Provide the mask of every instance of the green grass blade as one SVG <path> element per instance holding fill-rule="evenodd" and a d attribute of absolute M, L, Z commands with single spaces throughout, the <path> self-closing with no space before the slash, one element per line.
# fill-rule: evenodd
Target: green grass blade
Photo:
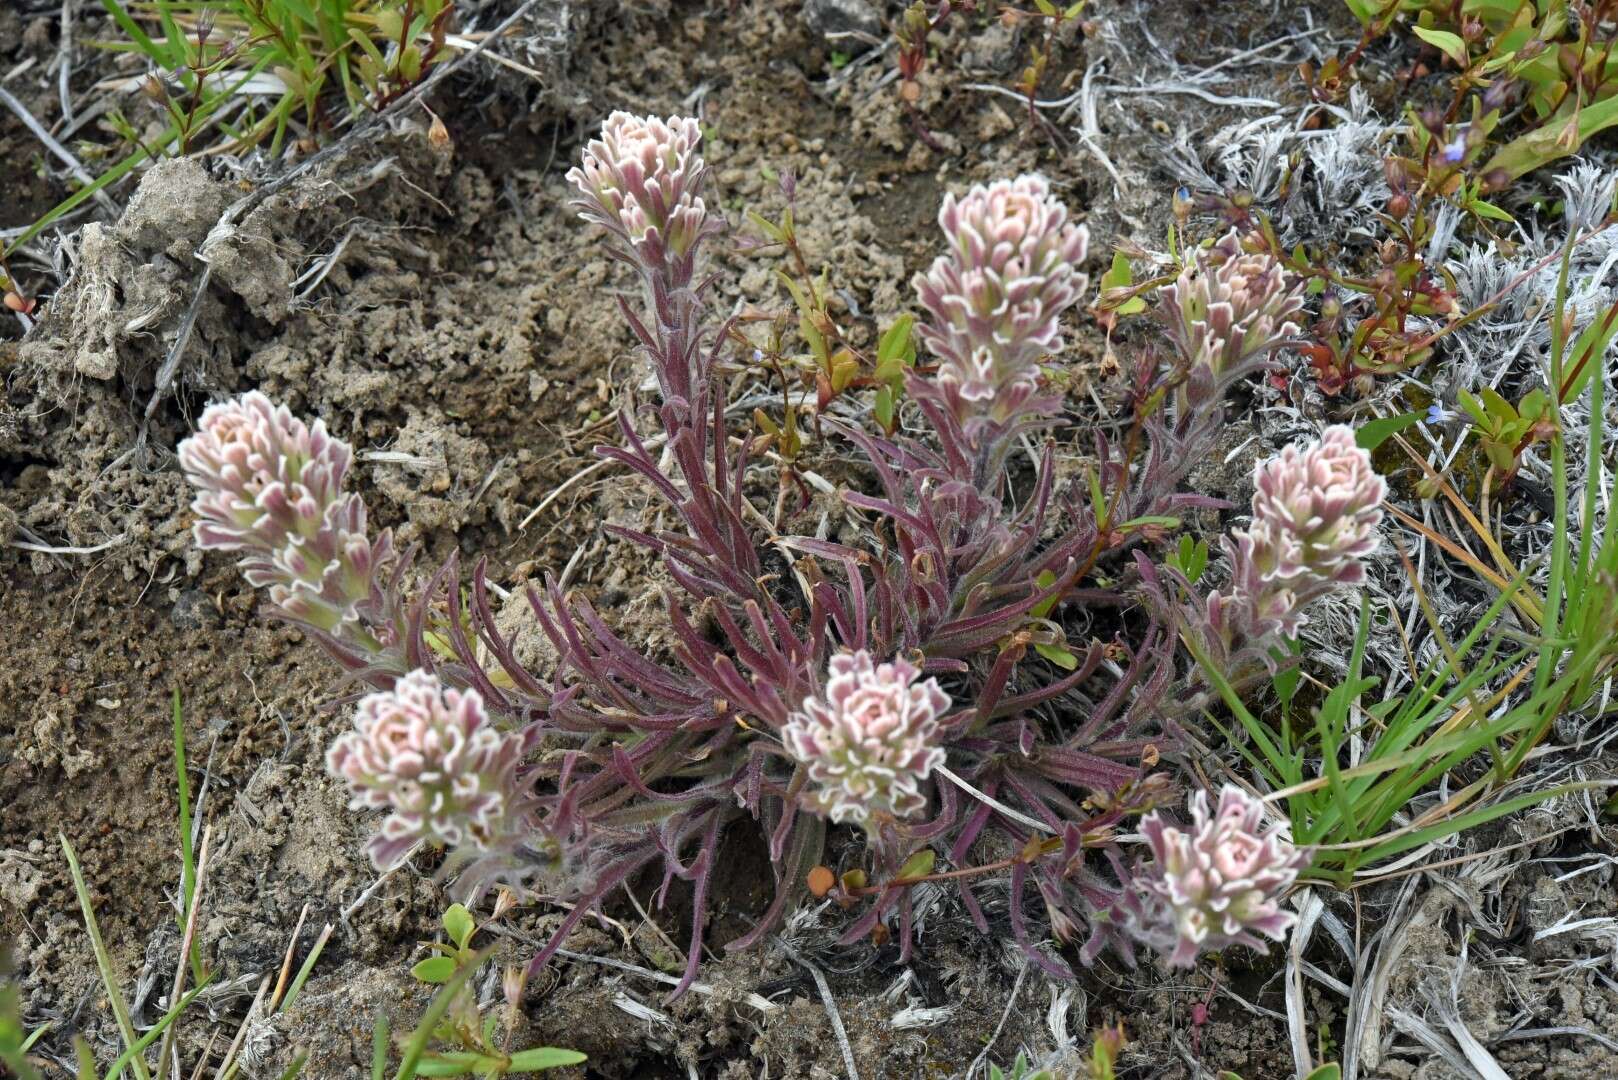
<path fill-rule="evenodd" d="M 371 1070 L 371 1080 L 385 1080 L 389 1027 L 386 1015 L 379 1012 L 373 1026 L 373 1056 Z"/>
<path fill-rule="evenodd" d="M 284 1012 L 290 1009 L 293 1005 L 330 937 L 333 930 L 332 924 L 327 923 L 310 952 L 301 966 L 276 1012 Z"/>
<path fill-rule="evenodd" d="M 139 1044 L 132 1023 L 98 925 L 85 881 L 75 852 L 64 834 L 59 833 L 59 839 L 68 863 L 71 877 L 109 1002 L 126 1047 L 134 1048 Z M 137 1054 L 130 1058 L 128 1065 L 139 1080 L 151 1080 L 143 1060 Z M 110 1076 L 121 1074 L 121 1068 Z"/>
<path fill-rule="evenodd" d="M 1373 863 L 1398 855 L 1428 843 L 1480 825 L 1562 794 L 1598 786 L 1590 783 L 1575 783 L 1530 793 L 1503 801 L 1493 806 L 1478 809 L 1395 838 L 1382 845 L 1371 848 L 1365 855 L 1364 863 Z"/>
<path fill-rule="evenodd" d="M 172 693 L 172 718 L 179 814 L 178 824 L 182 862 L 181 897 L 182 904 L 178 917 L 179 928 L 183 934 L 195 897 L 196 867 L 192 836 L 193 832 L 181 694 L 177 686 Z M 190 961 L 193 982 L 200 983 L 203 973 L 201 957 L 193 949 Z"/>
<path fill-rule="evenodd" d="M 21 1044 L 20 1050 L 25 1053 L 32 1048 L 33 1045 L 54 1026 L 55 1021 L 49 1021 L 37 1028 L 26 1037 Z"/>
<path fill-rule="evenodd" d="M 1549 316 L 1551 322 L 1550 385 L 1553 389 L 1548 400 L 1551 417 L 1558 430 L 1549 443 L 1553 476 L 1554 526 L 1552 535 L 1550 572 L 1546 590 L 1541 633 L 1546 639 L 1554 639 L 1558 634 L 1567 566 L 1567 485 L 1565 440 L 1561 432 L 1561 405 L 1557 389 L 1563 385 L 1562 378 L 1567 325 L 1565 318 L 1568 302 L 1568 281 L 1576 232 L 1570 230 L 1559 268 L 1554 304 Z M 1557 651 L 1547 649 L 1541 655 L 1536 675 L 1536 690 L 1543 689 L 1549 682 L 1559 656 Z M 1521 754 L 1513 753 L 1512 766 L 1519 765 L 1528 748 L 1520 748 Z"/>
<path fill-rule="evenodd" d="M 300 1074 L 308 1058 L 308 1051 L 300 1051 L 289 1065 L 280 1075 L 279 1080 L 295 1080 Z"/>
<path fill-rule="evenodd" d="M 117 0 L 102 0 L 103 5 L 120 28 L 152 61 L 165 68 L 172 66 L 166 51 L 158 46 L 130 16 Z"/>
<path fill-rule="evenodd" d="M 57 220 L 106 187 L 120 179 L 148 157 L 148 150 L 144 147 L 139 147 L 91 183 L 80 188 L 34 223 L 28 230 L 6 247 L 4 255 L 9 256 L 24 245 L 30 242 Z M 159 150 L 165 149 L 178 138 L 179 132 L 171 126 L 153 145 Z"/>
<path fill-rule="evenodd" d="M 1201 672 L 1213 683 L 1216 690 L 1253 740 L 1258 744 L 1263 755 L 1278 771 L 1284 770 L 1287 759 L 1265 729 L 1262 723 L 1248 711 L 1240 697 L 1219 669 L 1187 636 L 1185 643 L 1196 661 Z"/>
<path fill-rule="evenodd" d="M 170 1027 L 205 987 L 212 978 L 211 974 L 185 995 L 134 1045 L 128 1049 L 117 1059 L 106 1074 L 106 1080 L 110 1080 L 119 1074 L 125 1066 L 133 1064 L 135 1060 L 147 1047 Z"/>

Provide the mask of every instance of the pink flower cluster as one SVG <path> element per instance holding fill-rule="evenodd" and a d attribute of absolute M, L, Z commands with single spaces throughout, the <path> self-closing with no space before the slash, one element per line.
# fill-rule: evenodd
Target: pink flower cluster
<path fill-rule="evenodd" d="M 951 701 L 933 678 L 918 683 L 919 669 L 901 658 L 877 665 L 865 650 L 833 656 L 823 699 L 808 698 L 781 731 L 782 742 L 793 757 L 807 765 L 810 780 L 818 787 L 808 798 L 817 810 L 837 822 L 853 821 L 873 827 L 884 817 L 907 818 L 927 805 L 919 786 L 945 759 L 945 750 L 937 744 L 941 718 Z"/>
<path fill-rule="evenodd" d="M 582 216 L 624 237 L 648 267 L 687 259 L 708 227 L 707 213 L 701 194 L 706 170 L 698 151 L 702 136 L 699 121 L 690 117 L 646 118 L 615 110 L 604 123 L 599 138 L 589 142 L 579 165 L 566 175 L 584 197 L 578 203 Z"/>
<path fill-rule="evenodd" d="M 1303 624 L 1306 604 L 1335 586 L 1356 584 L 1364 579 L 1363 559 L 1377 550 L 1386 482 L 1374 471 L 1369 454 L 1357 445 L 1353 428 L 1338 425 L 1328 428 L 1320 440 L 1306 447 L 1290 446 L 1255 469 L 1256 491 L 1252 501 L 1253 521 L 1247 530 L 1235 530 L 1224 544 L 1231 568 L 1230 586 L 1209 596 L 1206 609 L 1209 626 L 1228 647 L 1238 639 L 1261 640 L 1275 633 L 1294 638 Z"/>
<path fill-rule="evenodd" d="M 1240 944 L 1266 953 L 1266 946 L 1256 933 L 1280 942 L 1297 917 L 1281 907 L 1280 901 L 1309 859 L 1288 840 L 1280 827 L 1263 830 L 1263 804 L 1232 785 L 1223 787 L 1216 812 L 1210 817 L 1206 791 L 1196 791 L 1191 800 L 1192 823 L 1187 830 L 1171 826 L 1156 811 L 1143 819 L 1140 827 L 1154 858 L 1133 876 L 1139 903 L 1129 931 L 1142 942 L 1167 955 L 1170 966 L 1192 967 L 1198 955 Z"/>
<path fill-rule="evenodd" d="M 327 753 L 328 768 L 347 782 L 353 794 L 353 808 L 376 808 L 391 811 L 368 848 L 378 868 L 390 866 L 417 841 L 453 848 L 469 843 L 481 851 L 493 851 L 509 841 L 517 788 L 516 772 L 526 746 L 522 733 L 501 733 L 491 723 L 477 691 L 446 688 L 429 672 L 416 670 L 399 679 L 391 691 L 368 694 L 357 703 L 353 730 L 338 738 Z"/>
<path fill-rule="evenodd" d="M 1300 330 L 1296 319 L 1303 308 L 1303 283 L 1290 279 L 1279 262 L 1266 253 L 1245 253 L 1234 229 L 1209 248 L 1198 250 L 1173 284 L 1164 288 L 1162 309 L 1170 337 L 1190 364 L 1207 366 L 1216 375 L 1235 370 Z"/>
<path fill-rule="evenodd" d="M 195 433 L 180 443 L 177 457 L 197 493 L 192 507 L 201 519 L 193 530 L 197 547 L 244 552 L 240 565 L 249 584 L 270 589 L 271 599 L 291 617 L 338 638 L 367 637 L 370 633 L 359 625 L 358 609 L 374 598 L 379 571 L 392 557 L 391 535 L 385 532 L 373 542 L 367 535 L 365 506 L 357 495 L 342 490 L 353 452 L 345 442 L 330 436 L 321 420 L 308 425 L 257 391 L 206 408 Z"/>
<path fill-rule="evenodd" d="M 1070 222 L 1067 208 L 1052 194 L 1047 181 L 1035 174 L 973 187 L 961 200 L 947 194 L 937 218 L 950 249 L 913 281 L 929 319 L 918 328 L 923 341 L 941 361 L 937 380 L 959 415 L 985 412 L 998 420 L 1016 416 L 1034 393 L 1039 359 L 1061 350 L 1060 315 L 1081 298 L 1088 280 L 1078 269 L 1087 253 L 1088 230 Z"/>

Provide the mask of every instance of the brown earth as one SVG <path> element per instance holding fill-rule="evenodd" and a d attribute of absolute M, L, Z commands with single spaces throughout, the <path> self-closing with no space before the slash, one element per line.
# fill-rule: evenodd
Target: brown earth
<path fill-rule="evenodd" d="M 932 219 L 942 191 L 1024 169 L 1044 170 L 1090 222 L 1096 274 L 1115 237 L 1161 230 L 1170 185 L 1138 131 L 1214 119 L 1151 104 L 1110 149 L 1128 181 L 1122 196 L 1092 156 L 1029 128 L 1016 100 L 964 88 L 967 82 L 1009 83 L 1034 36 L 981 20 L 953 34 L 921 86 L 931 148 L 911 126 L 880 61 L 840 75 L 792 3 L 666 4 L 653 14 L 598 12 L 573 43 L 568 87 L 538 99 L 464 80 L 432 101 L 452 144 L 436 148 L 419 113 L 262 204 L 208 251 L 214 269 L 173 386 L 164 390 L 139 442 L 158 370 L 198 289 L 197 250 L 220 211 L 251 183 L 186 162 L 151 169 L 122 219 L 82 238 L 76 284 L 44 301 L 44 323 L 23 343 L 0 339 L 0 539 L 97 550 L 84 555 L 0 548 L 0 624 L 11 630 L 0 670 L 0 920 L 19 963 L 28 1024 L 53 1022 L 42 1055 L 68 1062 L 71 1034 L 84 1033 L 105 1061 L 118 1046 L 56 837 L 78 850 L 107 943 L 138 1021 L 156 1019 L 178 954 L 176 806 L 169 701 L 183 698 L 192 790 L 212 836 L 200 950 L 219 975 L 181 1031 L 186 1062 L 232 1039 L 263 977 L 276 973 L 304 906 L 300 958 L 327 921 L 337 928 L 295 1009 L 247 1025 L 249 1074 L 276 1076 L 298 1047 L 311 1053 L 305 1077 L 362 1076 L 378 1011 L 407 1031 L 428 1000 L 407 974 L 444 903 L 427 859 L 397 874 L 345 917 L 376 876 L 360 850 L 367 829 L 321 766 L 323 748 L 345 720 L 328 707 L 337 671 L 298 631 L 267 623 L 228 559 L 190 550 L 187 497 L 170 451 L 207 400 L 253 386 L 326 423 L 360 450 L 359 485 L 375 517 L 437 562 L 454 552 L 491 559 L 491 579 L 511 590 L 578 559 L 573 579 L 630 626 L 652 609 L 655 577 L 646 557 L 604 537 L 602 521 L 638 519 L 647 493 L 607 471 L 573 487 L 524 529 L 525 514 L 586 466 L 644 375 L 616 309 L 625 276 L 568 210 L 565 172 L 588 128 L 613 106 L 667 112 L 698 95 L 718 203 L 733 220 L 784 205 L 764 170 L 797 176 L 802 245 L 824 267 L 857 341 L 909 304 L 908 278 L 934 251 Z M 1204 1026 L 1191 1019 L 1211 980 L 1096 969 L 1070 988 L 1049 985 L 942 899 L 908 969 L 891 949 L 835 949 L 837 911 L 807 915 L 788 940 L 827 975 L 863 1077 L 957 1076 L 992 1042 L 992 1061 L 1053 1044 L 1053 1026 L 1085 1046 L 1090 1028 L 1122 1016 L 1135 1038 L 1126 1076 L 1189 1077 L 1195 1060 L 1257 1080 L 1292 1075 L 1277 965 L 1234 956 Z M 523 1038 L 589 1053 L 589 1068 L 556 1074 L 613 1077 L 833 1077 L 844 1073 L 826 1009 L 806 968 L 776 948 L 708 962 L 701 977 L 713 990 L 665 1003 L 666 986 L 606 966 L 558 961 L 527 994 Z M 678 895 L 654 924 L 624 900 L 567 942 L 571 951 L 667 972 L 686 937 Z M 1207 4 L 1157 30 L 1181 63 L 1207 62 L 1280 34 L 1252 4 Z M 0 228 L 29 221 L 64 193 L 35 169 L 29 135 L 7 114 L 0 122 Z M 726 849 L 736 869 L 718 881 L 719 946 L 761 909 L 768 867 L 745 835 Z M 772 255 L 724 253 L 715 305 L 782 306 Z M 52 56 L 54 27 L 1 10 L 0 67 Z M 562 915 L 543 902 L 509 919 L 501 957 L 519 961 Z M 1042 95 L 1062 97 L 1083 77 L 1091 45 L 1064 39 Z M 1561 1022 L 1609 1030 L 1618 1007 L 1595 989 Z M 1097 3 L 1094 18 L 1118 18 L 1149 63 L 1133 5 Z M 1095 328 L 1082 329 L 1071 356 L 1092 368 L 1103 348 Z M 54 92 L 29 84 L 29 106 L 49 117 Z M 907 1008 L 948 1010 L 897 1029 L 892 1018 Z M 1321 1002 L 1327 1040 L 1342 1002 Z M 766 994 L 779 1008 L 761 1015 L 746 994 Z M 1548 1063 L 1521 1076 L 1575 1076 Z M 1267 73 L 1271 95 L 1298 93 Z M 633 890 L 646 906 L 655 881 Z"/>

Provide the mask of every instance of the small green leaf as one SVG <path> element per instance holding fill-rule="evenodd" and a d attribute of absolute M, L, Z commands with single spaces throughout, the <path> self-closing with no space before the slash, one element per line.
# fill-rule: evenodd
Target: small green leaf
<path fill-rule="evenodd" d="M 423 65 L 423 57 L 420 49 L 413 45 L 407 47 L 400 53 L 398 61 L 398 68 L 401 75 L 409 82 L 414 82 L 420 78 Z"/>
<path fill-rule="evenodd" d="M 373 1027 L 373 1054 L 371 1072 L 371 1080 L 385 1080 L 389 1029 L 388 1019 L 384 1013 L 378 1012 Z"/>
<path fill-rule="evenodd" d="M 499 1074 L 501 1062 L 497 1059 L 471 1051 L 448 1051 L 444 1052 L 430 1052 L 424 1055 L 414 1071 L 417 1077 L 445 1077 L 468 1076 L 487 1070 L 493 1075 Z"/>
<path fill-rule="evenodd" d="M 1535 388 L 1522 398 L 1516 410 L 1518 415 L 1522 420 L 1531 421 L 1537 420 L 1545 413 L 1547 406 L 1547 396 L 1542 388 Z"/>
<path fill-rule="evenodd" d="M 1301 670 L 1296 664 L 1277 672 L 1272 678 L 1272 684 L 1276 691 L 1284 711 L 1289 711 L 1301 681 Z M 1283 645 L 1275 650 L 1276 659 L 1282 661 L 1301 655 L 1302 647 L 1296 640 L 1286 640 Z"/>
<path fill-rule="evenodd" d="M 580 1064 L 587 1060 L 586 1055 L 572 1050 L 547 1047 L 542 1047 L 519 1051 L 510 1057 L 510 1071 L 541 1070 Z"/>
<path fill-rule="evenodd" d="M 884 385 L 877 390 L 873 406 L 873 414 L 875 418 L 885 431 L 892 432 L 895 411 L 894 392 L 890 386 Z"/>
<path fill-rule="evenodd" d="M 1463 14 L 1478 14 L 1486 16 L 1491 15 L 1509 20 L 1514 16 L 1520 6 L 1521 0 L 1463 0 L 1462 9 Z M 1310 1080 L 1317 1080 L 1316 1074 L 1311 1074 Z"/>
<path fill-rule="evenodd" d="M 1341 1080 L 1341 1067 L 1333 1062 L 1319 1066 L 1307 1075 L 1306 1080 Z"/>
<path fill-rule="evenodd" d="M 1467 202 L 1466 207 L 1480 217 L 1492 220 L 1514 223 L 1515 219 L 1506 211 L 1484 200 L 1475 198 Z"/>
<path fill-rule="evenodd" d="M 459 949 L 465 950 L 475 930 L 475 923 L 472 916 L 464 905 L 456 903 L 446 910 L 442 918 L 442 923 L 446 932 Z"/>
<path fill-rule="evenodd" d="M 901 867 L 896 877 L 900 879 L 911 879 L 924 877 L 931 873 L 936 861 L 936 853 L 930 848 L 923 848 L 910 856 Z"/>
<path fill-rule="evenodd" d="M 1054 607 L 1060 596 L 1054 594 L 1030 609 L 1030 614 L 1035 618 L 1046 618 Z M 1035 584 L 1041 591 L 1049 589 L 1054 585 L 1057 579 L 1054 572 L 1047 570 L 1042 572 L 1035 578 Z"/>
<path fill-rule="evenodd" d="M 749 210 L 745 215 L 747 220 L 762 233 L 776 243 L 784 243 L 786 238 L 784 232 L 777 226 L 766 219 L 756 212 Z M 791 278 L 785 278 L 789 283 Z"/>
<path fill-rule="evenodd" d="M 1098 476 L 1093 470 L 1086 466 L 1085 473 L 1092 504 L 1092 508 L 1096 521 L 1096 528 L 1104 530 L 1110 525 L 1107 519 L 1109 510 Z"/>
<path fill-rule="evenodd" d="M 1131 267 L 1122 250 L 1117 250 L 1114 254 L 1110 268 L 1103 275 L 1101 281 L 1101 290 L 1103 295 L 1113 289 L 1130 287 L 1133 283 Z M 1118 305 L 1114 310 L 1120 315 L 1131 315 L 1146 310 L 1147 305 L 1144 299 L 1136 295 Z"/>
<path fill-rule="evenodd" d="M 1411 412 L 1394 416 L 1369 421 L 1356 430 L 1356 443 L 1358 447 L 1369 452 L 1375 450 L 1388 439 L 1422 421 L 1426 414 L 1419 412 Z"/>
<path fill-rule="evenodd" d="M 1052 663 L 1068 671 L 1075 670 L 1078 665 L 1079 659 L 1077 655 L 1064 647 L 1050 644 L 1034 643 L 1035 652 Z"/>
<path fill-rule="evenodd" d="M 458 965 L 453 958 L 445 956 L 436 956 L 422 960 L 412 968 L 411 973 L 418 981 L 430 984 L 442 984 L 448 982 L 455 974 Z"/>
<path fill-rule="evenodd" d="M 1430 29 L 1414 25 L 1411 30 L 1419 37 L 1452 58 L 1462 68 L 1467 67 L 1469 62 L 1468 52 L 1464 41 L 1460 36 L 1452 32 Z"/>
<path fill-rule="evenodd" d="M 1368 25 L 1381 14 L 1384 5 L 1378 0 L 1346 0 L 1347 5 L 1353 15 L 1364 25 Z"/>
<path fill-rule="evenodd" d="M 914 361 L 915 351 L 910 337 L 915 317 L 909 314 L 900 316 L 895 322 L 883 335 L 880 341 L 877 354 L 877 373 L 879 378 L 884 377 L 884 368 L 901 363 L 907 366 Z"/>

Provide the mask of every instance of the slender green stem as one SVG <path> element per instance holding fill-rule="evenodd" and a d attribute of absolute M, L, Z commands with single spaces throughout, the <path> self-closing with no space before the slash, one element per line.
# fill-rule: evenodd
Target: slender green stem
<path fill-rule="evenodd" d="M 64 834 L 59 833 L 60 842 L 68 863 L 73 884 L 91 941 L 98 968 L 118 1027 L 126 1045 L 132 1052 L 127 1063 L 139 1080 L 150 1080 L 150 1075 L 144 1062 L 139 1055 L 140 1041 L 137 1037 L 110 958 L 101 935 L 85 881 L 75 852 Z M 108 1077 L 121 1076 L 121 1064 Z"/>

